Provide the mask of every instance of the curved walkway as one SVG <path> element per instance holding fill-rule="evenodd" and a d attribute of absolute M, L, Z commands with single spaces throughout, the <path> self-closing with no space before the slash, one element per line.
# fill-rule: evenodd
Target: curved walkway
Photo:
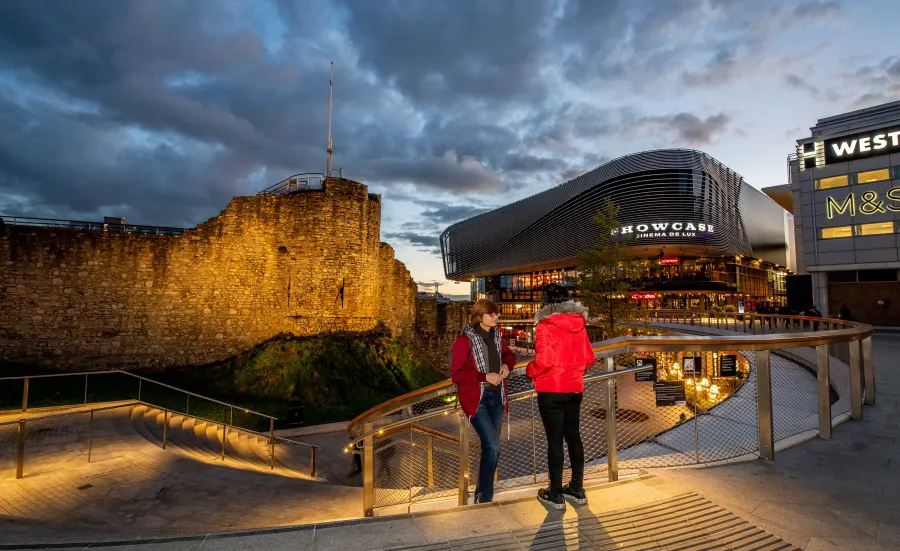
<path fill-rule="evenodd" d="M 364 519 L 231 535 L 216 534 L 189 538 L 178 542 L 148 541 L 132 549 L 338 549 L 342 551 L 387 549 L 431 543 L 430 549 L 482 548 L 521 548 L 523 540 L 509 541 L 510 533 L 516 538 L 526 529 L 546 534 L 578 530 L 596 534 L 612 524 L 608 513 L 696 494 L 794 546 L 809 551 L 834 550 L 895 550 L 900 539 L 900 379 L 892 360 L 900 355 L 900 335 L 879 332 L 874 339 L 874 355 L 879 394 L 875 405 L 865 407 L 865 420 L 844 423 L 833 430 L 833 441 L 816 439 L 777 453 L 775 464 L 756 461 L 709 467 L 653 470 L 653 475 L 590 490 L 590 508 L 576 510 L 570 506 L 565 513 L 548 512 L 534 499 L 376 519 Z M 180 495 L 175 487 L 169 503 L 164 492 L 157 496 L 147 495 L 143 510 L 132 510 L 133 519 L 147 519 L 167 509 L 185 506 L 184 496 L 197 503 L 193 509 L 182 509 L 181 531 L 204 532 L 223 529 L 216 524 L 217 516 L 241 509 L 248 522 L 279 515 L 284 518 L 331 504 L 327 499 L 316 499 L 305 487 L 266 489 L 261 499 L 254 495 L 256 489 L 244 486 L 226 496 L 227 481 L 217 488 Z M 110 524 L 97 524 L 94 533 L 103 532 L 104 538 L 77 531 L 75 526 L 65 534 L 50 535 L 36 524 L 7 517 L 0 524 L 0 548 L 19 548 L 23 545 L 69 541 L 83 548 L 89 541 L 115 540 L 125 544 L 126 535 L 141 533 L 124 523 L 119 535 L 109 535 Z M 563 541 L 550 539 L 541 548 L 562 548 Z M 341 516 L 350 517 L 359 514 L 358 503 Z M 673 524 L 673 529 L 691 528 L 693 521 Z M 661 548 L 659 542 L 645 541 L 642 548 Z M 1 484 L 22 484 L 5 478 Z M 774 543 L 761 549 L 779 549 Z M 309 486 L 316 483 L 292 480 Z M 66 527 L 65 518 L 57 526 Z"/>

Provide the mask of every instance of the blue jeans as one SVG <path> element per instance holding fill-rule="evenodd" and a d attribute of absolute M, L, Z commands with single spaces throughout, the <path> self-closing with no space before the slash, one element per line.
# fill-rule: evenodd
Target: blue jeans
<path fill-rule="evenodd" d="M 475 492 L 475 499 L 477 503 L 492 502 L 494 487 L 494 476 L 497 468 L 504 410 L 501 390 L 484 392 L 476 414 L 469 420 L 480 438 L 481 452 L 478 477 Z"/>

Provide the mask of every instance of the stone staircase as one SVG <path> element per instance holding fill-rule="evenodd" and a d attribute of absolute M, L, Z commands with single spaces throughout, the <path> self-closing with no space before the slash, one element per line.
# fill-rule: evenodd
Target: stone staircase
<path fill-rule="evenodd" d="M 89 409 L 72 407 L 65 415 L 46 419 L 24 416 L 19 412 L 10 412 L 9 417 L 26 418 L 25 473 L 51 472 L 56 468 L 74 460 L 87 462 L 89 448 L 94 462 L 128 449 L 138 450 L 150 445 L 162 451 L 166 413 L 145 403 L 95 411 L 91 427 Z M 268 437 L 230 427 L 226 437 L 221 425 L 170 412 L 165 432 L 165 453 L 173 453 L 195 461 L 236 469 L 292 478 L 321 481 L 320 477 L 310 477 L 310 447 L 276 440 L 274 470 Z M 16 424 L 2 424 L 0 428 L 0 478 L 13 477 L 16 463 L 18 428 Z"/>
<path fill-rule="evenodd" d="M 223 426 L 172 412 L 168 418 L 168 426 L 165 431 L 166 449 L 197 461 L 222 465 L 231 468 L 258 471 L 294 478 L 313 479 L 309 475 L 310 452 L 307 446 L 286 443 L 277 441 L 275 447 L 275 465 L 272 469 L 272 453 L 268 438 L 237 429 L 228 428 L 226 437 Z M 137 405 L 131 413 L 131 421 L 136 431 L 147 440 L 162 448 L 166 421 L 164 411 L 145 405 Z"/>

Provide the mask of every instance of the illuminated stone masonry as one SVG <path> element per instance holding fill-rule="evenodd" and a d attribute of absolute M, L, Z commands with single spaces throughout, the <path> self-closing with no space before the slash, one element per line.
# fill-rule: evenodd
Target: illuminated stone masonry
<path fill-rule="evenodd" d="M 219 215 L 177 236 L 8 225 L 0 226 L 0 359 L 78 369 L 197 365 L 227 359 L 283 332 L 306 335 L 329 331 L 366 331 L 383 322 L 398 334 L 411 331 L 415 320 L 416 286 L 405 266 L 394 258 L 393 248 L 380 241 L 381 200 L 361 183 L 329 177 L 322 188 L 283 195 L 236 196 Z"/>

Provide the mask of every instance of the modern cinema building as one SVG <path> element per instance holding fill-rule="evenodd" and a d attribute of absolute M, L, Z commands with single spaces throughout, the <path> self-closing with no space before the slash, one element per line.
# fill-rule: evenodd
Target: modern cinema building
<path fill-rule="evenodd" d="M 622 233 L 634 234 L 633 262 L 642 277 L 632 281 L 632 293 L 624 299 L 639 301 L 644 308 L 697 309 L 732 306 L 737 310 L 751 310 L 768 303 L 774 308 L 785 303 L 785 275 L 793 265 L 793 216 L 766 195 L 747 184 L 742 177 L 707 154 L 694 150 L 668 149 L 631 154 L 609 162 L 581 176 L 536 195 L 455 224 L 444 231 L 440 239 L 446 278 L 471 282 L 472 300 L 488 295 L 500 305 L 503 319 L 531 318 L 541 304 L 543 287 L 552 282 L 575 283 L 578 253 L 595 245 L 598 230 L 591 219 L 609 197 L 618 207 Z"/>

